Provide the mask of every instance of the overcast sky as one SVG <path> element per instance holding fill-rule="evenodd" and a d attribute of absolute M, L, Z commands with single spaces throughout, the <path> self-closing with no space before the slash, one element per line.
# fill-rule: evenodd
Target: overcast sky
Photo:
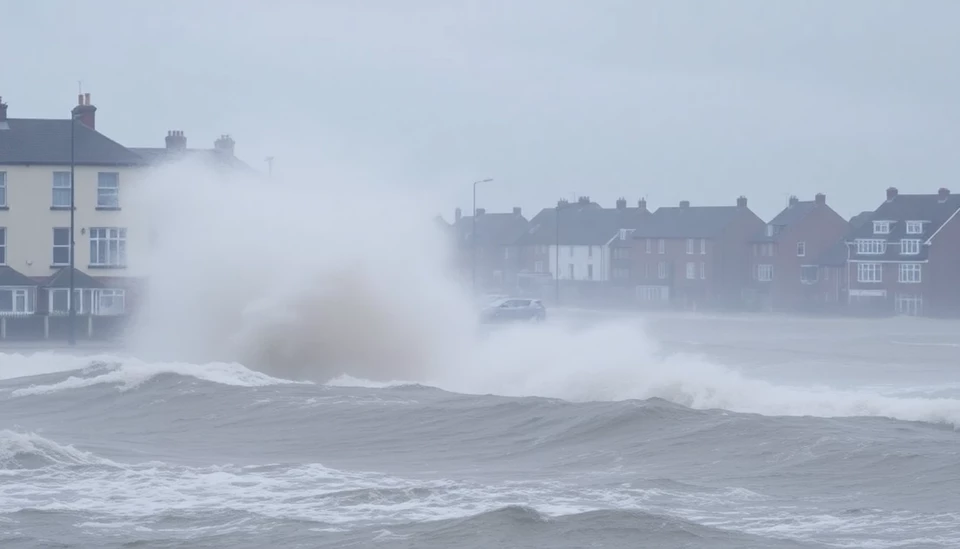
<path fill-rule="evenodd" d="M 519 204 L 529 216 L 563 196 L 586 195 L 610 206 L 621 194 L 633 202 L 643 194 L 654 207 L 688 199 L 695 205 L 732 204 L 743 193 L 758 214 L 769 219 L 793 193 L 806 200 L 819 191 L 845 217 L 877 206 L 888 185 L 906 192 L 934 192 L 942 186 L 960 189 L 960 1 L 784 1 L 496 0 L 248 1 L 2 0 L 0 92 L 13 117 L 64 117 L 74 103 L 79 79 L 98 107 L 98 130 L 128 146 L 162 146 L 167 130 L 184 130 L 191 146 L 210 146 L 221 132 L 235 137 L 238 156 L 261 170 L 272 154 L 278 174 L 308 176 L 300 167 L 308 160 L 318 163 L 313 177 L 348 182 L 354 179 L 389 181 L 434 202 L 448 218 L 454 206 L 470 207 L 470 181 L 494 177 L 480 192 L 477 205 L 500 211 Z"/>

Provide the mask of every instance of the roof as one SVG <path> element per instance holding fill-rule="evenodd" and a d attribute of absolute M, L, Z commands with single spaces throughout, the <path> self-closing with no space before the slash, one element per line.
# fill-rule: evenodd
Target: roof
<path fill-rule="evenodd" d="M 48 165 L 70 165 L 71 133 L 71 119 L 20 119 L 8 119 L 8 129 L 0 129 L 0 165 L 23 165 L 27 164 Z M 126 166 L 143 165 L 144 159 L 118 143 L 78 121 L 75 125 L 74 144 L 74 152 L 75 164 L 89 166 Z"/>
<path fill-rule="evenodd" d="M 960 195 L 947 194 L 944 198 L 937 194 L 896 194 L 891 198 L 883 202 L 873 213 L 871 222 L 862 222 L 851 234 L 848 241 L 859 239 L 878 239 L 896 243 L 903 239 L 918 239 L 922 241 L 928 241 L 951 216 L 960 209 Z M 898 245 L 887 246 L 885 254 L 857 254 L 855 249 L 851 251 L 853 256 L 866 259 L 878 260 L 926 260 L 927 246 L 922 246 L 920 255 L 902 256 Z M 906 221 L 923 221 L 921 234 L 906 234 Z M 874 224 L 878 221 L 890 221 L 890 230 L 888 234 L 874 234 Z"/>
<path fill-rule="evenodd" d="M 36 281 L 8 266 L 0 266 L 0 286 L 37 286 Z"/>
<path fill-rule="evenodd" d="M 528 220 L 519 213 L 482 213 L 476 217 L 476 242 L 478 246 L 502 246 L 513 245 L 527 231 Z M 460 245 L 469 245 L 474 228 L 473 216 L 465 216 L 456 221 L 452 227 Z"/>
<path fill-rule="evenodd" d="M 145 164 L 155 165 L 183 160 L 194 160 L 213 167 L 229 167 L 233 169 L 255 173 L 253 168 L 232 154 L 214 149 L 171 149 L 164 147 L 150 148 L 135 147 L 128 149 L 141 158 Z"/>
<path fill-rule="evenodd" d="M 652 216 L 646 209 L 637 207 L 604 208 L 593 202 L 571 202 L 559 207 L 559 238 L 557 231 L 557 207 L 545 208 L 530 221 L 528 230 L 517 242 L 521 245 L 554 245 L 559 240 L 561 245 L 605 245 L 622 229 L 636 229 Z"/>
<path fill-rule="evenodd" d="M 44 286 L 51 288 L 70 288 L 70 267 L 64 267 L 54 274 L 50 278 Z M 102 288 L 103 286 L 100 282 L 89 275 L 79 270 L 74 269 L 74 288 Z"/>
<path fill-rule="evenodd" d="M 765 228 L 763 232 L 755 236 L 751 241 L 758 242 L 772 242 L 778 239 L 783 229 L 799 222 L 816 209 L 818 205 L 815 201 L 793 201 L 785 208 L 766 225 L 773 228 L 772 234 Z"/>
<path fill-rule="evenodd" d="M 858 229 L 864 224 L 872 220 L 874 216 L 874 211 L 865 211 L 852 217 L 849 221 L 851 226 L 854 230 Z"/>
<path fill-rule="evenodd" d="M 652 216 L 634 232 L 634 238 L 713 238 L 717 236 L 733 221 L 737 218 L 743 208 L 736 206 L 686 206 L 684 207 L 660 207 Z"/>

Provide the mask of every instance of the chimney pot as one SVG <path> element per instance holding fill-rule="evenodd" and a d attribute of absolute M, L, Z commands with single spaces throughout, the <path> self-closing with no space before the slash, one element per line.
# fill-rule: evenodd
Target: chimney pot
<path fill-rule="evenodd" d="M 789 206 L 793 206 L 798 204 L 800 202 L 799 201 L 798 197 L 794 196 L 790 196 L 789 199 Z"/>
<path fill-rule="evenodd" d="M 640 198 L 638 201 L 638 208 L 641 209 L 646 210 L 647 206 L 647 202 L 644 198 Z"/>
<path fill-rule="evenodd" d="M 817 193 L 815 196 L 815 200 L 816 204 L 821 205 L 825 205 L 826 203 L 826 199 L 825 194 L 821 193 Z"/>
<path fill-rule="evenodd" d="M 455 209 L 455 222 L 459 221 L 462 217 L 462 211 L 459 207 Z"/>
<path fill-rule="evenodd" d="M 186 149 L 187 140 L 182 131 L 176 130 L 170 130 L 165 140 L 165 145 L 168 150 L 177 150 L 181 151 Z"/>
<path fill-rule="evenodd" d="M 518 216 L 521 215 L 522 212 L 521 207 L 514 207 L 513 210 L 513 214 Z"/>
<path fill-rule="evenodd" d="M 7 111 L 8 105 L 2 101 L 2 97 L 0 97 L 0 122 L 5 122 L 7 119 Z"/>
<path fill-rule="evenodd" d="M 894 198 L 898 196 L 898 189 L 895 187 L 889 187 L 886 191 L 886 196 L 888 201 L 892 201 Z"/>
<path fill-rule="evenodd" d="M 747 198 L 744 196 L 739 196 L 737 200 L 737 206 L 740 208 L 746 208 L 747 206 Z"/>
<path fill-rule="evenodd" d="M 481 216 L 485 214 L 485 208 L 477 208 L 475 212 L 477 217 Z"/>
<path fill-rule="evenodd" d="M 234 154 L 234 149 L 235 143 L 233 139 L 227 134 L 223 134 L 220 138 L 215 141 L 214 146 L 215 150 L 223 152 L 232 155 Z"/>
<path fill-rule="evenodd" d="M 71 112 L 74 119 L 79 120 L 81 124 L 95 130 L 95 115 L 97 108 L 90 103 L 90 94 L 78 94 L 78 105 L 73 108 Z"/>
<path fill-rule="evenodd" d="M 627 205 L 627 201 L 623 196 L 616 201 L 616 208 L 619 209 L 626 209 Z"/>
<path fill-rule="evenodd" d="M 682 208 L 689 208 L 690 206 L 690 201 L 686 200 L 683 200 L 679 202 L 679 207 Z"/>
<path fill-rule="evenodd" d="M 950 195 L 950 190 L 946 188 L 939 188 L 938 193 L 939 201 L 944 202 L 947 200 Z"/>

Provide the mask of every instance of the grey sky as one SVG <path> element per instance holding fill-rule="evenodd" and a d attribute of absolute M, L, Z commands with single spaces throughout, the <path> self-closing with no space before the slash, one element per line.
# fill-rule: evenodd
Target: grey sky
<path fill-rule="evenodd" d="M 772 217 L 792 192 L 806 199 L 818 191 L 844 216 L 875 207 L 890 184 L 906 192 L 932 192 L 944 185 L 960 193 L 960 32 L 960 2 L 940 1 L 592 1 L 266 1 L 129 2 L 116 0 L 0 1 L 4 22 L 0 48 L 4 53 L 0 89 L 13 117 L 63 117 L 73 104 L 80 79 L 98 107 L 98 129 L 129 146 L 160 146 L 168 129 L 184 130 L 191 146 L 209 146 L 221 132 L 236 138 L 238 155 L 262 170 L 264 156 L 275 154 L 278 172 L 300 174 L 306 161 L 318 161 L 317 178 L 393 181 L 434 202 L 448 218 L 454 206 L 470 207 L 470 180 L 495 177 L 481 192 L 480 205 L 499 211 L 520 204 L 530 215 L 564 195 L 585 194 L 610 205 L 622 194 L 632 202 L 646 194 L 652 207 L 688 199 L 695 204 L 731 204 L 742 193 L 762 218 Z"/>

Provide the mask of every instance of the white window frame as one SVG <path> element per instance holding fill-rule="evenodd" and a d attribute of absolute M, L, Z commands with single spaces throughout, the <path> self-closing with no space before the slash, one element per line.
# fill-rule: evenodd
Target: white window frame
<path fill-rule="evenodd" d="M 6 265 L 7 255 L 7 227 L 0 227 L 0 266 Z"/>
<path fill-rule="evenodd" d="M 659 239 L 658 242 L 658 254 L 665 254 L 665 239 Z"/>
<path fill-rule="evenodd" d="M 89 231 L 90 251 L 90 265 L 94 267 L 123 268 L 127 266 L 127 228 L 113 227 L 91 227 Z M 101 246 L 104 250 L 101 258 Z"/>
<path fill-rule="evenodd" d="M 921 283 L 922 279 L 922 265 L 919 263 L 902 263 L 899 265 L 898 282 L 903 283 Z"/>
<path fill-rule="evenodd" d="M 881 239 L 856 239 L 857 249 L 857 253 L 861 255 L 883 255 L 886 251 L 886 241 Z"/>
<path fill-rule="evenodd" d="M 798 257 L 805 257 L 805 250 L 806 252 L 805 245 L 805 241 L 798 241 L 797 243 L 797 247 L 796 252 Z"/>
<path fill-rule="evenodd" d="M 537 273 L 541 273 L 545 272 L 544 269 L 544 262 L 542 261 L 535 261 L 534 264 L 534 272 Z"/>
<path fill-rule="evenodd" d="M 901 255 L 919 255 L 921 248 L 921 239 L 901 239 Z"/>
<path fill-rule="evenodd" d="M 69 292 L 69 288 L 48 288 L 48 305 L 49 313 L 53 315 L 62 315 L 69 314 L 71 303 L 71 298 Z M 93 302 L 95 290 L 87 288 L 75 288 L 73 296 L 78 300 L 76 313 L 79 315 L 86 315 L 90 314 L 91 306 Z M 64 293 L 64 297 L 66 301 L 65 309 L 61 310 L 54 307 L 56 296 Z"/>
<path fill-rule="evenodd" d="M 873 233 L 880 235 L 890 234 L 890 221 L 873 221 Z"/>
<path fill-rule="evenodd" d="M 658 278 L 661 279 L 666 279 L 667 277 L 667 266 L 666 262 L 659 262 L 658 265 Z"/>
<path fill-rule="evenodd" d="M 917 235 L 922 234 L 923 230 L 922 221 L 912 220 L 906 222 L 906 234 Z"/>
<path fill-rule="evenodd" d="M 7 200 L 7 172 L 3 171 L 0 171 L 0 207 L 8 207 Z"/>
<path fill-rule="evenodd" d="M 686 279 L 691 280 L 696 279 L 696 263 L 692 262 L 686 262 Z"/>
<path fill-rule="evenodd" d="M 36 302 L 34 288 L 19 286 L 6 286 L 0 288 L 0 292 L 11 292 L 11 310 L 0 310 L 0 315 L 27 315 L 34 314 Z M 18 303 L 18 299 L 22 299 L 22 306 Z"/>
<path fill-rule="evenodd" d="M 126 306 L 125 299 L 125 290 L 121 289 L 101 289 L 94 292 L 94 314 L 100 316 L 111 316 L 124 315 Z M 105 307 L 105 299 L 109 303 L 114 307 Z M 116 306 L 117 300 L 119 301 L 119 306 Z"/>
<path fill-rule="evenodd" d="M 700 279 L 705 281 L 706 277 L 705 262 L 700 262 L 699 269 Z"/>
<path fill-rule="evenodd" d="M 769 264 L 757 264 L 756 274 L 757 280 L 761 282 L 768 282 L 772 281 L 773 277 L 773 265 Z"/>
<path fill-rule="evenodd" d="M 54 171 L 52 178 L 52 200 L 51 205 L 55 208 L 70 208 L 71 205 L 70 192 L 72 184 L 70 171 Z"/>
<path fill-rule="evenodd" d="M 120 176 L 119 172 L 98 172 L 97 200 L 97 208 L 120 209 L 119 195 L 120 183 Z"/>
<path fill-rule="evenodd" d="M 700 254 L 705 256 L 706 252 L 706 239 L 701 237 L 700 242 Z"/>
<path fill-rule="evenodd" d="M 696 240 L 692 238 L 688 238 L 686 241 L 686 254 L 690 255 L 694 254 L 695 241 Z"/>
<path fill-rule="evenodd" d="M 857 264 L 857 283 L 883 283 L 883 264 L 877 263 L 862 262 Z"/>
<path fill-rule="evenodd" d="M 819 280 L 819 276 L 820 268 L 815 265 L 801 265 L 800 274 L 800 280 L 802 284 L 816 284 Z M 814 276 L 811 278 L 804 276 L 808 272 L 812 272 Z"/>
<path fill-rule="evenodd" d="M 645 253 L 650 254 L 652 253 L 652 239 L 648 238 L 646 239 L 645 240 Z"/>
<path fill-rule="evenodd" d="M 66 266 L 70 264 L 70 229 L 62 227 L 54 227 L 52 236 L 53 240 L 52 251 L 51 266 Z M 57 240 L 56 236 L 58 231 L 66 232 L 67 244 L 57 244 Z M 66 252 L 66 259 L 62 262 L 57 261 L 57 249 L 64 249 Z"/>

